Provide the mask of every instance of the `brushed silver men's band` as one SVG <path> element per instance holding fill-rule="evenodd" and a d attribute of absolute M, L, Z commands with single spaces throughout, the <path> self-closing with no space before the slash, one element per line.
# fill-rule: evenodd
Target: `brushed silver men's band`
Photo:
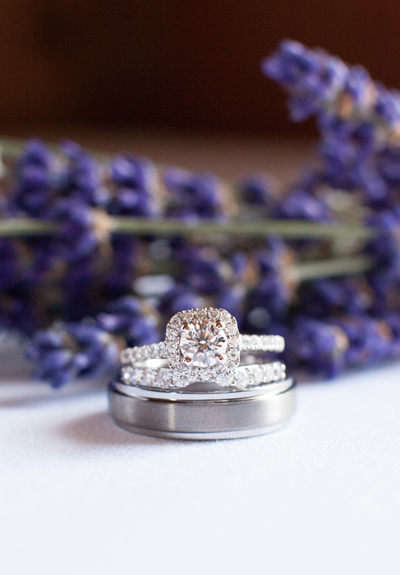
<path fill-rule="evenodd" d="M 196 440 L 239 438 L 263 434 L 280 428 L 290 419 L 295 410 L 295 383 L 289 378 L 283 381 L 260 386 L 252 389 L 228 391 L 222 388 L 206 389 L 203 382 L 198 385 L 194 384 L 182 390 L 170 391 L 154 390 L 131 386 L 116 381 L 110 384 L 108 393 L 110 414 L 118 425 L 127 430 L 144 435 L 170 438 Z"/>

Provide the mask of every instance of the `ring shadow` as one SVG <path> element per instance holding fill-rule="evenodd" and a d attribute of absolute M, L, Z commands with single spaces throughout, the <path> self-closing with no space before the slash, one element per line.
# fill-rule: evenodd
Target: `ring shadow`
<path fill-rule="evenodd" d="M 169 442 L 164 439 L 155 438 L 136 434 L 123 430 L 117 426 L 107 412 L 101 412 L 84 416 L 69 422 L 61 426 L 60 432 L 63 437 L 76 443 L 93 446 L 110 445 L 146 445 L 165 444 Z"/>

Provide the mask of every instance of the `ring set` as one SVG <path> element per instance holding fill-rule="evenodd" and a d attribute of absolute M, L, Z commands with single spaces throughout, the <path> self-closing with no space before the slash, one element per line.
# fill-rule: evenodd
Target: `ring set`
<path fill-rule="evenodd" d="M 224 309 L 207 308 L 182 311 L 174 315 L 167 325 L 165 341 L 157 344 L 125 349 L 121 354 L 122 365 L 120 378 L 109 386 L 110 412 L 117 423 L 126 429 L 148 435 L 189 439 L 210 439 L 248 436 L 264 433 L 284 423 L 294 412 L 294 382 L 286 377 L 285 365 L 278 361 L 265 361 L 265 352 L 283 352 L 285 343 L 279 335 L 240 335 L 235 318 Z"/>
<path fill-rule="evenodd" d="M 220 386 L 242 389 L 285 379 L 285 366 L 282 362 L 256 363 L 239 366 L 241 352 L 246 352 L 241 361 L 254 359 L 250 352 L 282 352 L 284 348 L 284 337 L 271 335 L 253 336 L 240 335 L 235 318 L 224 309 L 205 308 L 182 311 L 174 315 L 167 325 L 165 342 L 152 345 L 126 349 L 121 353 L 122 371 L 122 379 L 126 384 L 141 385 L 164 389 L 181 388 L 199 381 L 213 381 Z M 162 359 L 168 360 L 168 367 L 163 367 Z"/>

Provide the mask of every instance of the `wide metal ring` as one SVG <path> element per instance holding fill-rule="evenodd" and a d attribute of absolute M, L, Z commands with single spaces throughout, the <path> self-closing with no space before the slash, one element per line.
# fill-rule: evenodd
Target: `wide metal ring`
<path fill-rule="evenodd" d="M 158 437 L 194 440 L 227 439 L 260 435 L 280 428 L 291 418 L 296 408 L 295 383 L 290 378 L 277 384 L 269 384 L 248 390 L 240 391 L 227 391 L 219 389 L 200 391 L 196 386 L 173 392 L 148 390 L 116 382 L 110 383 L 108 392 L 110 415 L 119 426 L 129 431 L 143 435 Z M 200 389 L 205 388 L 202 382 Z"/>

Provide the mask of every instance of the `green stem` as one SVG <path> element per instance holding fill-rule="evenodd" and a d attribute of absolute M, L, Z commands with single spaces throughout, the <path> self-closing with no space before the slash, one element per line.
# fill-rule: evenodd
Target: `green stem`
<path fill-rule="evenodd" d="M 361 255 L 356 256 L 332 258 L 313 262 L 304 262 L 289 268 L 286 275 L 288 279 L 293 279 L 297 281 L 304 281 L 320 277 L 327 277 L 341 275 L 350 275 L 365 272 L 373 266 L 368 257 Z M 113 218 L 117 223 L 121 220 L 132 220 L 133 223 L 137 223 L 137 227 L 129 226 L 129 233 L 150 233 L 154 235 L 162 235 L 170 233 L 178 234 L 183 233 L 220 233 L 225 232 L 234 234 L 239 233 L 251 235 L 261 235 L 261 229 L 254 228 L 250 229 L 242 224 L 233 224 L 222 226 L 214 223 L 202 224 L 195 227 L 187 227 L 179 220 L 146 220 L 139 218 Z M 58 224 L 40 220 L 20 218 L 16 219 L 0 220 L 0 237 L 35 235 L 45 235 L 55 233 Z M 290 237 L 307 237 L 303 227 L 299 227 L 297 232 L 304 232 L 298 236 L 294 233 L 297 229 L 286 229 Z M 284 229 L 275 227 L 273 233 L 285 235 Z M 116 226 L 117 231 L 127 233 L 125 228 Z M 264 229 L 264 235 L 268 234 L 268 222 Z M 290 222 L 273 222 L 273 224 L 291 224 Z M 343 229 L 339 234 L 343 235 Z M 302 222 L 302 226 L 307 225 Z"/>
<path fill-rule="evenodd" d="M 329 238 L 348 236 L 353 238 L 366 239 L 373 237 L 373 232 L 369 229 L 364 227 L 345 224 L 322 224 L 300 220 L 263 219 L 258 221 L 232 221 L 224 223 L 203 220 L 195 224 L 191 224 L 178 219 L 165 219 L 149 220 L 141 218 L 123 217 L 115 217 L 114 222 L 114 231 L 122 233 L 168 235 L 218 234 L 241 235 L 261 237 L 271 235 L 293 238 L 314 238 L 318 237 Z"/>
<path fill-rule="evenodd" d="M 287 278 L 296 280 L 300 282 L 318 278 L 327 277 L 358 274 L 365 272 L 372 268 L 372 261 L 366 256 L 359 255 L 348 257 L 340 257 L 317 261 L 300 263 L 288 269 L 286 275 Z"/>
<path fill-rule="evenodd" d="M 337 257 L 316 261 L 302 262 L 287 266 L 283 271 L 284 279 L 290 283 L 295 281 L 295 284 L 315 279 L 326 277 L 345 276 L 363 273 L 371 269 L 373 264 L 367 256 L 359 255 L 346 257 Z M 151 273 L 156 275 L 161 274 L 166 274 L 174 276 L 179 272 L 179 268 L 174 261 L 168 260 L 155 262 Z"/>
<path fill-rule="evenodd" d="M 203 220 L 192 225 L 179 219 L 150 219 L 118 216 L 120 217 L 110 217 L 112 232 L 133 235 L 182 235 L 187 236 L 197 234 L 197 235 L 226 234 L 234 236 L 265 237 L 271 235 L 278 235 L 283 237 L 303 239 L 310 238 L 339 238 L 345 236 L 360 239 L 368 239 L 374 236 L 374 232 L 366 227 L 343 224 L 322 224 L 297 220 L 264 220 L 248 222 L 238 221 L 233 221 L 225 223 Z M 0 220 L 0 237 L 10 236 L 45 235 L 53 233 L 57 230 L 57 224 L 44 220 L 24 218 L 11 218 Z"/>
<path fill-rule="evenodd" d="M 12 218 L 0 220 L 0 237 L 13 237 L 39 235 L 46 235 L 55 233 L 57 229 L 57 224 L 45 220 L 22 218 Z"/>
<path fill-rule="evenodd" d="M 21 139 L 5 137 L 0 137 L 0 146 L 2 153 L 8 156 L 19 156 L 23 150 L 25 142 Z"/>

